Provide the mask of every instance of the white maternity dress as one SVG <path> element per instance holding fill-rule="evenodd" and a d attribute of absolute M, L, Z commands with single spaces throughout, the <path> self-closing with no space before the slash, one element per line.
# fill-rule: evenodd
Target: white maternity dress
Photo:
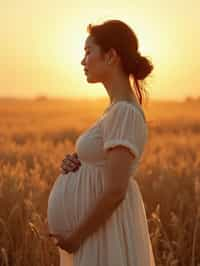
<path fill-rule="evenodd" d="M 83 221 L 89 211 L 95 204 L 95 202 L 104 190 L 104 169 L 106 158 L 106 149 L 120 145 L 127 147 L 136 157 L 133 161 L 130 180 L 125 198 L 113 213 L 109 220 L 95 233 L 88 237 L 76 253 L 70 254 L 60 249 L 60 265 L 65 266 L 154 266 L 155 264 L 144 205 L 141 193 L 134 177 L 135 172 L 137 168 L 147 140 L 148 131 L 143 112 L 135 103 L 126 101 L 118 101 L 109 107 L 107 111 L 88 129 L 84 133 L 80 135 L 75 144 L 75 148 L 82 165 L 77 171 L 59 175 L 54 184 L 49 197 L 47 214 L 48 218 L 49 231 L 53 233 L 58 233 L 67 236 L 67 234 L 74 231 L 81 221 Z"/>

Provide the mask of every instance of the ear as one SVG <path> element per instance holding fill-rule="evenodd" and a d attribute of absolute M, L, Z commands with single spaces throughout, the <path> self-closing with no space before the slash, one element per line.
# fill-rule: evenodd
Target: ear
<path fill-rule="evenodd" d="M 119 57 L 115 49 L 113 48 L 109 48 L 111 49 L 107 52 L 106 57 L 106 62 L 109 64 L 113 64 L 111 63 L 115 62 L 119 61 Z"/>

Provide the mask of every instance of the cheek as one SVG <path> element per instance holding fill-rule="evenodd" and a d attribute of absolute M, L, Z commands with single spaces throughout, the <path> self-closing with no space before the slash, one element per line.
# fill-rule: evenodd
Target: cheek
<path fill-rule="evenodd" d="M 88 61 L 88 66 L 90 71 L 91 69 L 92 73 L 94 73 L 99 76 L 99 75 L 101 76 L 104 71 L 105 65 L 104 67 L 104 63 L 101 58 L 98 57 L 100 56 L 91 56 Z"/>
<path fill-rule="evenodd" d="M 100 58 L 100 55 L 98 53 L 94 52 L 92 52 L 92 53 L 88 55 L 87 59 L 87 63 L 88 65 L 92 65 L 92 67 L 98 66 L 97 67 L 102 64 L 102 58 Z"/>
<path fill-rule="evenodd" d="M 87 67 L 89 72 L 87 78 L 88 82 L 100 82 L 104 79 L 105 75 L 105 64 L 101 57 L 97 54 L 93 53 L 93 54 L 88 55 L 86 62 Z"/>
<path fill-rule="evenodd" d="M 93 67 L 98 63 L 98 60 L 96 56 L 94 55 L 90 55 L 90 57 L 89 55 L 86 61 L 86 62 L 89 68 L 90 66 Z"/>

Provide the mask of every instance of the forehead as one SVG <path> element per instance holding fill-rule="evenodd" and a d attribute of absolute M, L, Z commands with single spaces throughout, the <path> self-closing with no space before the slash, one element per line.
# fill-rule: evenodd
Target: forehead
<path fill-rule="evenodd" d="M 84 48 L 85 50 L 88 49 L 97 47 L 97 45 L 94 40 L 92 36 L 88 36 L 85 42 Z"/>

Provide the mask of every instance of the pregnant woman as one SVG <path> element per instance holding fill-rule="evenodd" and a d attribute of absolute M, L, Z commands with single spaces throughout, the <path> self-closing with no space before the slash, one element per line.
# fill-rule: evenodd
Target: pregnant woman
<path fill-rule="evenodd" d="M 117 20 L 109 20 L 96 26 L 89 24 L 87 30 L 89 34 L 85 42 L 85 55 L 81 63 L 84 67 L 85 74 L 89 83 L 101 82 L 109 95 L 110 104 L 101 116 L 95 123 L 79 136 L 75 144 L 75 152 L 73 156 L 67 156 L 62 165 L 63 171 L 56 180 L 50 194 L 48 204 L 48 223 L 50 234 L 56 238 L 60 253 L 60 266 L 154 266 L 155 264 L 144 205 L 141 193 L 134 177 L 144 150 L 148 135 L 147 122 L 142 107 L 142 87 L 140 83 L 148 76 L 153 69 L 152 63 L 138 52 L 138 40 L 133 30 L 124 22 Z M 65 172 L 72 165 L 73 159 L 76 169 Z"/>

